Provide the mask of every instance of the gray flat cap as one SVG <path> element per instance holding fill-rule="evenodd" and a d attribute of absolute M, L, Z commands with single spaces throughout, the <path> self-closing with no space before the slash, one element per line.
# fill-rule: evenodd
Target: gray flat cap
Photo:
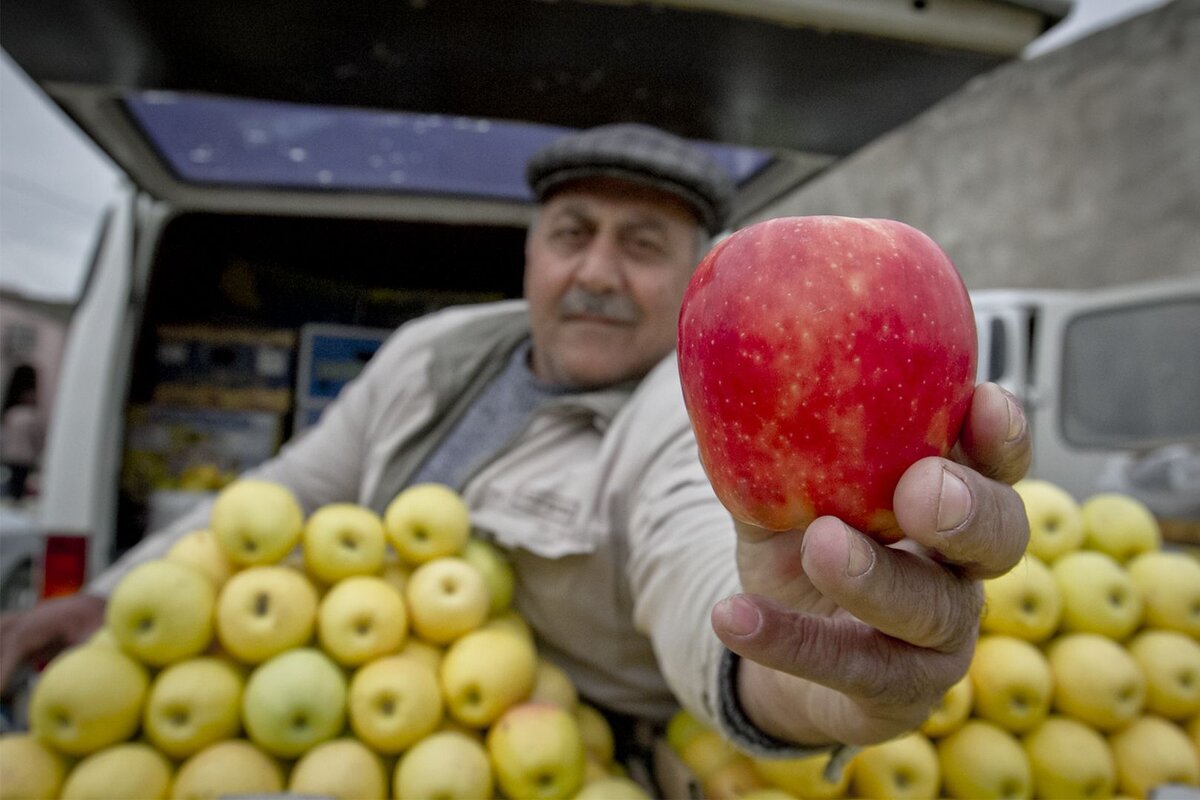
<path fill-rule="evenodd" d="M 679 197 L 692 206 L 711 235 L 724 229 L 734 192 L 734 184 L 729 174 L 703 150 L 680 138 L 656 128 L 640 124 L 622 123 L 603 126 L 569 134 L 554 141 L 533 155 L 527 165 L 526 175 L 529 185 L 540 200 L 545 198 L 556 188 L 570 181 L 596 176 L 616 177 L 656 187 Z"/>

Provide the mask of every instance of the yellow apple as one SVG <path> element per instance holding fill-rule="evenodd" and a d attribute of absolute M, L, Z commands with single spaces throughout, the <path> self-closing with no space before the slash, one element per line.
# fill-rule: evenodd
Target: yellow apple
<path fill-rule="evenodd" d="M 1084 540 L 1083 518 L 1078 501 L 1062 488 L 1048 481 L 1034 478 L 1024 478 L 1012 486 L 1023 501 L 1030 527 L 1030 538 L 1026 550 L 1049 565 L 1062 555 L 1080 549 Z"/>
<path fill-rule="evenodd" d="M 1193 744 L 1198 754 L 1200 754 L 1200 713 L 1185 723 L 1185 729 Z"/>
<path fill-rule="evenodd" d="M 531 800 L 555 800 L 572 797 L 583 785 L 585 751 L 575 717 L 560 706 L 548 703 L 522 703 L 507 710 L 488 731 L 485 745 L 495 769 L 497 783 L 506 796 Z"/>
<path fill-rule="evenodd" d="M 212 641 L 216 591 L 210 580 L 197 568 L 176 562 L 159 559 L 139 564 L 123 577 L 112 592 L 106 608 L 105 624 L 124 649 L 147 665 L 159 667 L 196 655 L 205 650 Z"/>
<path fill-rule="evenodd" d="M 479 570 L 459 557 L 444 556 L 424 562 L 414 570 L 409 579 L 405 595 L 413 629 L 422 638 L 438 644 L 446 644 L 481 626 L 488 617 L 489 599 L 486 585 Z"/>
<path fill-rule="evenodd" d="M 981 626 L 982 632 L 1014 636 L 1033 642 L 1043 642 L 1058 630 L 1062 614 L 1062 601 L 1056 581 L 1047 565 L 1033 554 L 1026 554 L 1023 560 L 1003 575 L 984 581 L 985 603 Z"/>
<path fill-rule="evenodd" d="M 236 566 L 231 562 L 217 542 L 210 529 L 200 529 L 184 535 L 170 547 L 164 557 L 164 559 L 190 565 L 198 569 L 212 581 L 215 587 L 219 588 L 236 571 Z"/>
<path fill-rule="evenodd" d="M 300 648 L 286 651 L 257 666 L 248 678 L 243 694 L 242 718 L 245 731 L 253 742 L 274 756 L 293 759 L 320 742 L 333 738 L 341 732 L 346 716 L 346 680 L 340 668 L 325 654 L 313 648 Z"/>
<path fill-rule="evenodd" d="M 584 702 L 578 702 L 575 708 L 575 714 L 586 751 L 602 765 L 607 766 L 613 763 L 615 752 L 615 742 L 613 730 L 606 717 L 594 706 Z"/>
<path fill-rule="evenodd" d="M 408 580 L 412 570 L 412 566 L 400 560 L 390 547 L 386 550 L 384 563 L 378 574 L 404 596 Z"/>
<path fill-rule="evenodd" d="M 1167 784 L 1200 785 L 1200 756 L 1192 746 L 1187 735 L 1180 726 L 1158 716 L 1142 716 L 1109 737 L 1116 767 L 1118 789 L 1134 797 L 1146 797 L 1155 788 Z"/>
<path fill-rule="evenodd" d="M 672 715 L 668 721 L 665 732 L 665 739 L 667 743 L 676 753 L 680 753 L 685 746 L 695 735 L 708 728 L 686 708 L 679 708 Z"/>
<path fill-rule="evenodd" d="M 1110 747 L 1105 737 L 1093 728 L 1076 719 L 1056 714 L 1049 717 L 1041 724 L 1023 737 L 1022 744 L 1030 761 L 1036 795 L 1045 798 L 1110 798 L 1116 788 L 1115 765 Z"/>
<path fill-rule="evenodd" d="M 267 795 L 284 791 L 285 785 L 283 769 L 277 760 L 249 741 L 242 739 L 231 739 L 214 743 L 188 758 L 178 767 L 170 795 L 181 800 L 219 800 L 228 796 L 251 795 Z"/>
<path fill-rule="evenodd" d="M 832 782 L 826 777 L 826 770 L 831 759 L 828 752 L 815 755 L 791 759 L 751 758 L 755 768 L 768 784 L 783 790 L 799 798 L 810 798 L 814 800 L 825 800 L 844 796 L 853 777 L 853 761 L 848 762 Z"/>
<path fill-rule="evenodd" d="M 116 798 L 136 798 L 148 800 L 167 799 L 174 767 L 164 755 L 148 744 L 137 742 L 123 742 L 98 751 L 84 758 L 71 770 L 62 787 L 61 800 L 112 800 Z"/>
<path fill-rule="evenodd" d="M 216 741 L 236 736 L 240 730 L 241 699 L 244 677 L 239 669 L 223 658 L 202 656 L 173 664 L 162 671 L 152 681 L 143 714 L 143 731 L 150 743 L 175 760 L 185 758 Z"/>
<path fill-rule="evenodd" d="M 15 800 L 54 800 L 58 796 L 68 768 L 63 757 L 30 733 L 0 733 L 0 797 Z"/>
<path fill-rule="evenodd" d="M 563 668 L 543 657 L 539 657 L 535 674 L 535 681 L 528 700 L 554 703 L 573 713 L 579 702 L 578 693 L 573 681 Z"/>
<path fill-rule="evenodd" d="M 459 556 L 477 568 L 484 578 L 489 594 L 489 614 L 495 615 L 510 607 L 515 589 L 515 574 L 512 566 L 507 557 L 499 547 L 491 542 L 475 537 L 469 537 L 463 547 Z"/>
<path fill-rule="evenodd" d="M 651 795 L 637 783 L 628 777 L 614 776 L 602 776 L 585 784 L 574 796 L 574 800 L 651 800 Z M 744 798 L 748 795 L 743 793 L 740 797 Z"/>
<path fill-rule="evenodd" d="M 750 790 L 741 796 L 740 800 L 800 800 L 796 795 L 774 786 L 766 786 L 768 787 Z"/>
<path fill-rule="evenodd" d="M 503 630 L 481 629 L 465 634 L 447 648 L 440 665 L 439 680 L 448 711 L 456 720 L 469 727 L 482 728 L 491 725 L 510 707 L 525 700 L 533 688 L 536 673 L 537 655 L 533 643 L 518 634 Z"/>
<path fill-rule="evenodd" d="M 398 754 L 437 729 L 443 717 L 444 706 L 436 674 L 425 662 L 406 656 L 391 656 L 374 660 L 358 669 L 349 683 L 348 709 L 351 728 L 358 737 L 378 752 L 389 755 Z"/>
<path fill-rule="evenodd" d="M 745 755 L 717 731 L 712 729 L 706 729 L 693 736 L 679 752 L 680 759 L 701 784 L 713 773 L 740 756 Z"/>
<path fill-rule="evenodd" d="M 1105 553 L 1089 550 L 1082 550 L 1062 555 L 1052 566 L 1051 570 L 1063 601 L 1062 630 L 1070 632 L 1085 632 L 1096 633 L 1118 641 L 1124 640 L 1140 626 L 1143 618 L 1143 595 L 1121 564 Z"/>
<path fill-rule="evenodd" d="M 445 650 L 440 646 L 423 640 L 415 636 L 408 636 L 397 654 L 416 659 L 426 664 L 437 674 L 440 670 L 441 661 Z"/>
<path fill-rule="evenodd" d="M 1126 563 L 1126 568 L 1133 582 L 1141 592 L 1145 601 L 1145 622 L 1149 627 L 1177 630 L 1200 640 L 1200 559 L 1181 550 L 1162 550 L 1139 554 Z"/>
<path fill-rule="evenodd" d="M 348 736 L 320 743 L 306 752 L 297 760 L 290 773 L 287 788 L 290 795 L 305 795 L 342 800 L 388 800 L 388 776 L 383 760 L 364 743 Z"/>
<path fill-rule="evenodd" d="M 382 519 L 371 509 L 352 503 L 334 503 L 317 508 L 304 524 L 301 539 L 304 565 L 307 572 L 320 582 L 331 584 L 354 575 L 368 575 L 379 572 L 384 565 L 386 539 Z"/>
<path fill-rule="evenodd" d="M 232 576 L 226 583 L 218 596 L 216 610 L 216 627 L 217 637 L 224 650 L 235 658 L 248 664 L 258 664 L 286 650 L 306 645 L 313 637 L 319 595 L 309 579 L 296 569 L 278 565 L 247 567 Z"/>
<path fill-rule="evenodd" d="M 1102 731 L 1114 731 L 1128 724 L 1142 712 L 1147 690 L 1145 677 L 1133 657 L 1125 648 L 1111 639 L 1097 634 L 1076 633 L 1063 635 L 1049 642 L 1046 652 L 1055 684 L 1053 707 L 1058 712 L 1073 717 Z"/>
<path fill-rule="evenodd" d="M 919 732 L 913 732 L 882 743 L 865 747 L 855 755 L 852 782 L 853 791 L 859 796 L 881 800 L 918 799 L 936 797 L 941 784 L 940 766 L 936 750 L 928 737 Z"/>
<path fill-rule="evenodd" d="M 493 797 L 494 781 L 492 767 L 486 750 L 479 741 L 457 732 L 443 731 L 432 734 L 413 745 L 397 762 L 393 782 L 393 796 L 399 798 L 437 798 L 441 800 L 474 800 Z"/>
<path fill-rule="evenodd" d="M 530 641 L 534 642 L 534 634 L 527 621 L 512 607 L 489 618 L 482 627 L 506 630 L 522 635 Z"/>
<path fill-rule="evenodd" d="M 320 601 L 317 613 L 317 637 L 323 650 L 344 666 L 357 666 L 379 657 L 395 653 L 403 645 L 408 633 L 408 615 L 403 597 L 383 578 L 366 575 L 356 575 L 339 580 Z"/>
<path fill-rule="evenodd" d="M 1085 534 L 1084 547 L 1104 552 L 1122 563 L 1143 552 L 1158 550 L 1162 543 L 1162 535 L 1157 519 L 1145 504 L 1133 496 L 1114 492 L 1107 492 L 1089 496 L 1081 506 Z"/>
<path fill-rule="evenodd" d="M 421 564 L 434 559 L 459 554 L 470 535 L 470 519 L 469 510 L 459 494 L 450 487 L 435 483 L 423 483 L 410 486 L 403 490 L 388 504 L 384 514 L 385 531 L 390 542 L 402 559 L 412 564 Z"/>
<path fill-rule="evenodd" d="M 146 669 L 131 657 L 118 650 L 85 645 L 64 652 L 51 661 L 41 674 L 32 691 L 29 712 L 30 728 L 33 734 L 59 752 L 74 756 L 83 756 L 129 738 L 138 728 L 143 704 L 148 691 L 149 679 Z"/>
<path fill-rule="evenodd" d="M 952 797 L 967 800 L 991 798 L 1032 798 L 1033 781 L 1030 761 L 1018 739 L 1014 735 L 995 724 L 981 719 L 969 719 L 962 727 L 935 743 L 943 780 L 943 790 Z"/>
<path fill-rule="evenodd" d="M 1145 711 L 1174 720 L 1182 721 L 1200 712 L 1200 642 L 1178 631 L 1149 629 L 1138 633 L 1126 646 L 1146 677 L 1147 687 Z"/>
<path fill-rule="evenodd" d="M 279 483 L 255 479 L 244 478 L 234 481 L 219 492 L 211 509 L 210 527 L 219 545 L 231 561 L 240 566 L 264 565 L 277 563 L 294 548 L 300 539 L 304 522 L 304 513 L 291 490 Z"/>
<path fill-rule="evenodd" d="M 968 672 L 971 680 L 974 700 L 973 707 L 977 716 L 991 721 L 1008 731 L 1019 733 L 1030 730 L 1044 720 L 1049 712 L 1053 696 L 1054 683 L 1048 659 L 1039 648 L 1028 641 L 1010 636 L 990 634 L 980 637 Z"/>
<path fill-rule="evenodd" d="M 962 725 L 970 715 L 974 703 L 973 689 L 969 673 L 950 687 L 919 728 L 920 732 L 931 738 L 939 738 L 952 732 Z"/>
<path fill-rule="evenodd" d="M 736 800 L 751 791 L 767 787 L 767 783 L 757 771 L 751 759 L 746 755 L 739 753 L 735 758 L 710 773 L 702 783 L 703 794 L 706 800 Z"/>

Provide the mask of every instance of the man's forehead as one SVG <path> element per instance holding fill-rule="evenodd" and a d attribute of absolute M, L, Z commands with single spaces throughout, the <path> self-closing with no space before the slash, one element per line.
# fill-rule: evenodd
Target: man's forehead
<path fill-rule="evenodd" d="M 669 219 L 691 225 L 699 225 L 699 218 L 687 203 L 667 192 L 629 181 L 611 178 L 598 177 L 569 183 L 558 189 L 543 202 L 543 213 L 552 215 L 558 213 L 585 217 L 615 214 L 628 221 L 665 226 Z"/>

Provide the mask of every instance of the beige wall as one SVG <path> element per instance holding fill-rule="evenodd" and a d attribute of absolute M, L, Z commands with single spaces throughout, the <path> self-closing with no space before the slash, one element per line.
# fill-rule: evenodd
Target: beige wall
<path fill-rule="evenodd" d="M 897 218 L 923 230 L 945 247 L 971 288 L 1018 287 L 1083 288 L 1200 272 L 1200 5 L 1200 0 L 1178 1 L 1036 59 L 1009 65 L 977 80 L 909 124 L 875 142 L 801 188 L 796 194 L 765 209 L 758 218 L 810 214 Z"/>

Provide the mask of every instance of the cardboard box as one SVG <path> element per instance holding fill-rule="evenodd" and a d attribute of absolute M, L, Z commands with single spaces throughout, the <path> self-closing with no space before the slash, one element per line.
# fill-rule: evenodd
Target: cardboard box
<path fill-rule="evenodd" d="M 295 396 L 296 400 L 292 431 L 295 435 L 316 423 L 324 409 L 333 401 L 347 384 L 356 377 L 390 334 L 392 329 L 323 324 L 308 324 L 301 327 L 297 360 Z"/>
<path fill-rule="evenodd" d="M 156 332 L 155 386 L 151 398 L 159 404 L 229 409 L 250 409 L 286 412 L 291 409 L 294 374 L 296 335 L 292 330 L 271 330 L 201 325 L 160 326 Z"/>

